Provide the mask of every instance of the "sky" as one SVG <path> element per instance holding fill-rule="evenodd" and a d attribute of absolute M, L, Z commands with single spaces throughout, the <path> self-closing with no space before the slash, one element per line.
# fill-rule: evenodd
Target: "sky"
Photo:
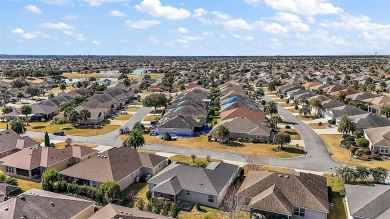
<path fill-rule="evenodd" d="M 0 54 L 51 55 L 143 55 L 170 56 L 213 56 L 280 55 L 375 55 L 390 55 L 390 0 L 384 0 L 1 0 L 0 9 Z"/>

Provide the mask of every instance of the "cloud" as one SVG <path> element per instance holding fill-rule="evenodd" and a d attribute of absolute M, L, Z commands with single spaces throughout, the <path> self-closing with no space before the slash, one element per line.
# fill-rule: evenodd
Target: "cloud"
<path fill-rule="evenodd" d="M 24 32 L 24 30 L 20 28 L 17 28 L 11 31 L 11 32 L 15 34 L 19 34 L 21 36 L 26 39 L 31 39 L 36 38 L 36 35 L 34 33 L 30 33 Z"/>
<path fill-rule="evenodd" d="M 158 44 L 159 42 L 159 40 L 154 36 L 150 36 L 148 39 L 149 41 L 155 44 Z"/>
<path fill-rule="evenodd" d="M 272 19 L 282 22 L 289 22 L 287 23 L 296 22 L 301 22 L 301 18 L 298 16 L 294 14 L 290 13 L 283 12 L 279 12 L 275 15 L 277 16 L 272 17 Z"/>
<path fill-rule="evenodd" d="M 180 33 L 183 33 L 184 34 L 189 32 L 188 29 L 187 29 L 183 27 L 179 27 L 178 29 L 177 27 L 177 31 Z"/>
<path fill-rule="evenodd" d="M 78 19 L 78 15 L 74 15 L 71 14 L 67 15 L 64 17 L 66 20 L 73 20 Z"/>
<path fill-rule="evenodd" d="M 227 37 L 226 35 L 222 34 L 219 36 L 224 39 L 228 38 Z"/>
<path fill-rule="evenodd" d="M 137 29 L 145 29 L 150 27 L 156 25 L 160 24 L 160 22 L 156 20 L 143 20 L 135 21 L 127 20 L 125 24 L 126 26 Z"/>
<path fill-rule="evenodd" d="M 250 5 L 254 7 L 257 7 L 260 2 L 260 0 L 243 0 L 245 3 Z"/>
<path fill-rule="evenodd" d="M 125 17 L 127 16 L 123 13 L 117 10 L 112 10 L 110 13 L 110 15 L 118 17 Z"/>
<path fill-rule="evenodd" d="M 222 23 L 228 30 L 235 30 L 240 29 L 249 30 L 253 30 L 255 27 L 252 25 L 248 23 L 244 20 L 240 18 L 241 19 L 233 19 L 227 20 Z"/>
<path fill-rule="evenodd" d="M 213 32 L 202 32 L 203 37 L 204 36 L 208 36 L 213 35 Z"/>
<path fill-rule="evenodd" d="M 310 31 L 310 27 L 307 25 L 303 23 L 295 22 L 297 23 L 293 22 L 295 23 L 290 23 L 289 27 L 290 27 L 291 30 L 298 32 L 308 32 Z"/>
<path fill-rule="evenodd" d="M 180 38 L 176 41 L 182 44 L 186 44 L 192 41 L 196 41 L 201 39 L 201 37 L 195 36 L 184 36 Z"/>
<path fill-rule="evenodd" d="M 170 6 L 162 6 L 160 0 L 143 0 L 140 4 L 135 6 L 135 8 L 139 11 L 150 15 L 156 17 L 162 17 L 166 18 L 170 20 L 176 20 L 185 19 L 191 16 L 189 11 L 182 8 L 177 8 Z"/>
<path fill-rule="evenodd" d="M 280 23 L 266 23 L 260 22 L 261 29 L 266 32 L 274 34 L 281 34 L 286 33 L 288 32 L 288 28 L 279 24 Z"/>
<path fill-rule="evenodd" d="M 275 38 L 271 38 L 271 41 L 269 47 L 274 48 L 278 48 L 283 46 L 283 45 L 279 40 Z"/>
<path fill-rule="evenodd" d="M 86 2 L 89 6 L 98 7 L 102 5 L 104 3 L 110 3 L 121 2 L 124 0 L 84 0 L 84 2 Z"/>
<path fill-rule="evenodd" d="M 51 5 L 64 5 L 70 2 L 68 1 L 70 0 L 41 0 L 45 3 Z"/>
<path fill-rule="evenodd" d="M 79 41 L 84 41 L 85 39 L 84 35 L 80 33 L 73 33 L 75 32 L 65 30 L 65 31 L 62 32 L 65 34 L 71 36 L 75 38 Z"/>
<path fill-rule="evenodd" d="M 29 5 L 22 7 L 26 10 L 36 14 L 41 14 L 42 12 L 37 6 L 33 5 Z"/>
<path fill-rule="evenodd" d="M 310 15 L 312 16 L 322 14 L 322 15 L 327 14 L 339 14 L 343 12 L 343 9 L 337 7 L 330 3 L 325 0 L 264 0 L 264 3 L 268 6 L 276 10 L 292 12 L 297 14 Z"/>
<path fill-rule="evenodd" d="M 92 43 L 96 45 L 101 45 L 101 42 L 97 41 L 98 40 L 93 40 Z"/>
<path fill-rule="evenodd" d="M 251 36 L 247 36 L 243 38 L 246 40 L 251 41 L 255 40 L 253 39 L 255 38 Z"/>
<path fill-rule="evenodd" d="M 68 24 L 62 22 L 56 23 L 47 22 L 42 25 L 43 28 L 51 29 L 64 30 L 73 30 L 74 28 L 74 27 Z"/>
<path fill-rule="evenodd" d="M 12 30 L 12 33 L 19 34 L 23 34 L 24 33 L 23 29 L 19 28 L 15 28 L 17 29 Z"/>
<path fill-rule="evenodd" d="M 195 18 L 201 17 L 209 13 L 208 12 L 208 11 L 202 8 L 197 8 L 199 9 L 195 9 L 193 12 L 193 17 L 197 17 Z"/>

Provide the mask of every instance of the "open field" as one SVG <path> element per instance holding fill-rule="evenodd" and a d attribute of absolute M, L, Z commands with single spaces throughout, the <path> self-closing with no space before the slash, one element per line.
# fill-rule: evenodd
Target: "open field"
<path fill-rule="evenodd" d="M 67 78 L 70 79 L 76 79 L 85 78 L 87 79 L 91 77 L 100 78 L 116 78 L 120 75 L 118 74 L 109 74 L 91 73 L 84 74 L 82 73 L 73 72 L 71 73 L 63 73 L 63 75 L 62 76 Z M 130 80 L 130 78 L 134 79 L 143 78 L 144 75 L 129 74 L 127 75 Z M 163 78 L 163 74 L 155 74 L 151 73 L 153 74 L 149 74 L 151 77 L 151 79 Z"/>
<path fill-rule="evenodd" d="M 73 127 L 69 124 L 65 124 L 62 129 L 65 133 L 67 135 L 87 136 L 91 136 L 105 134 L 110 132 L 118 128 L 120 127 L 117 125 L 105 125 L 98 128 L 97 129 L 93 128 L 77 128 Z M 29 126 L 25 126 L 28 131 L 45 132 L 53 133 L 53 132 L 61 130 L 62 125 L 58 124 L 50 124 L 50 122 L 31 122 L 30 121 Z"/>
<path fill-rule="evenodd" d="M 202 157 L 196 157 L 194 160 L 194 162 L 192 162 L 192 158 L 190 156 L 182 155 L 175 155 L 168 158 L 173 162 L 176 161 L 176 162 L 185 163 L 191 166 L 197 166 L 199 164 L 209 164 L 209 160 L 208 162 L 207 159 Z M 222 160 L 214 159 L 210 158 L 210 161 L 213 162 L 218 162 Z"/>
<path fill-rule="evenodd" d="M 320 135 L 320 136 L 324 141 L 330 151 L 331 151 L 333 159 L 334 159 L 339 162 L 342 163 L 350 165 L 356 165 L 354 166 L 360 165 L 370 167 L 370 168 L 375 167 L 383 167 L 389 170 L 390 170 L 390 160 L 379 161 L 375 160 L 368 161 L 364 161 L 356 159 L 350 158 L 350 154 L 349 150 L 346 149 L 338 146 L 342 139 L 342 135 Z"/>
<path fill-rule="evenodd" d="M 232 142 L 228 145 L 222 144 L 215 142 L 208 142 L 207 136 L 203 135 L 199 137 L 195 138 L 180 138 L 175 141 L 165 141 L 156 137 L 145 134 L 144 137 L 147 144 L 158 144 L 175 146 L 195 148 L 201 149 L 216 150 L 228 152 L 233 153 L 250 154 L 254 154 L 272 157 L 283 158 L 292 158 L 300 156 L 304 152 L 303 147 L 290 146 L 286 146 L 284 151 L 275 151 L 272 149 L 277 147 L 277 145 L 265 144 L 242 143 L 236 142 Z M 122 140 L 126 138 L 126 136 L 122 134 L 121 138 Z"/>

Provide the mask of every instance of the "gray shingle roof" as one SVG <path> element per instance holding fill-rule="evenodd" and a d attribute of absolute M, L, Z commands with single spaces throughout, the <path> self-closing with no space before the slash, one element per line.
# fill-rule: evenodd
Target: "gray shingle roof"
<path fill-rule="evenodd" d="M 390 120 L 384 117 L 377 114 L 372 113 L 368 113 L 366 114 L 362 114 L 354 116 L 351 117 L 351 118 L 356 124 L 357 129 L 363 129 L 374 128 L 379 127 L 390 126 Z"/>

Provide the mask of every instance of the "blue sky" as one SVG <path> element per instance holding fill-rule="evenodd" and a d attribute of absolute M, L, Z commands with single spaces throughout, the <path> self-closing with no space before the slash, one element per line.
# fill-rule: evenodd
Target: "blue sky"
<path fill-rule="evenodd" d="M 370 55 L 375 54 L 390 55 L 390 0 L 179 0 L 30 0 L 2 0 L 0 7 L 0 54 L 67 55 L 228 55 L 358 55 L 365 54 Z"/>

